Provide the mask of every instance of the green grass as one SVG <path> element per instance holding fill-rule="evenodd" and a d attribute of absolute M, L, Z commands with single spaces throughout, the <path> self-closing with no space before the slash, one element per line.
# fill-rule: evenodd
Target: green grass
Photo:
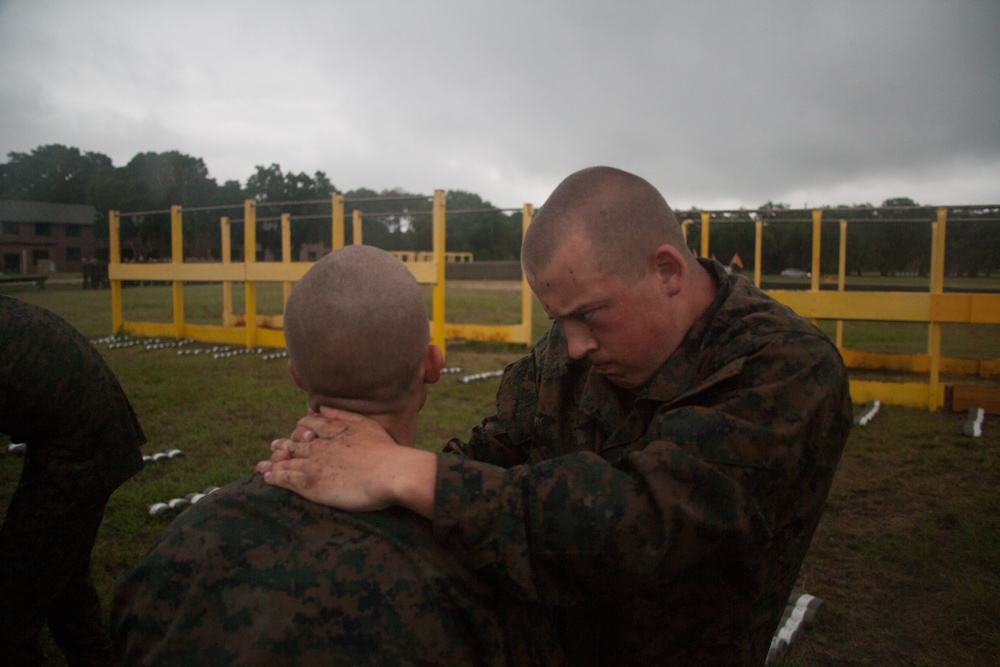
<path fill-rule="evenodd" d="M 990 664 L 999 643 L 1000 593 L 1000 421 L 991 415 L 980 440 L 960 436 L 957 415 L 886 406 L 870 427 L 854 429 L 825 514 L 802 571 L 800 586 L 828 602 L 816 625 L 802 637 L 785 665 L 895 664 L 958 665 Z M 255 462 L 267 456 L 270 439 L 289 434 L 304 409 L 304 397 L 290 381 L 284 359 L 264 360 L 250 354 L 222 360 L 138 347 L 115 349 L 98 346 L 131 398 L 148 437 L 147 454 L 179 447 L 185 456 L 148 467 L 112 496 L 94 552 L 95 579 L 106 604 L 115 580 L 142 556 L 171 518 L 148 516 L 145 505 L 226 483 L 250 473 Z M 447 367 L 461 367 L 464 373 L 444 376 L 431 392 L 418 431 L 418 446 L 437 450 L 450 437 L 464 437 L 482 417 L 492 412 L 496 380 L 460 384 L 461 375 L 498 370 L 523 353 L 516 345 L 449 342 Z M 2 290 L 56 311 L 93 339 L 110 334 L 110 294 L 57 283 L 42 289 L 6 285 Z M 520 296 L 516 285 L 449 284 L 448 321 L 514 323 L 520 318 Z M 926 325 L 903 327 L 861 324 L 845 336 L 884 351 L 926 347 Z M 126 310 L 169 321 L 171 291 L 169 286 L 128 288 L 125 292 Z M 221 286 L 201 285 L 185 289 L 186 315 L 217 324 L 221 309 Z M 945 333 L 946 347 L 999 357 L 996 332 L 975 327 Z M 21 460 L 5 452 L 0 455 L 0 507 L 5 507 L 20 472 Z M 261 313 L 280 313 L 280 285 L 260 290 Z M 549 326 L 536 300 L 533 332 L 538 336 Z M 967 341 L 947 343 L 953 335 Z"/>
<path fill-rule="evenodd" d="M 289 434 L 305 409 L 305 395 L 292 384 L 285 359 L 263 360 L 256 354 L 215 360 L 209 355 L 178 355 L 175 349 L 147 350 L 141 346 L 112 349 L 106 344 L 97 345 L 127 392 L 147 435 L 145 455 L 179 448 L 185 455 L 161 464 L 151 464 L 112 496 L 93 556 L 96 583 L 106 603 L 116 579 L 142 556 L 170 519 L 146 514 L 146 505 L 227 483 L 250 473 L 257 461 L 267 457 L 270 440 Z M 498 370 L 524 352 L 511 346 L 472 344 L 451 344 L 446 366 L 463 368 L 462 374 L 447 374 L 433 390 L 418 430 L 418 445 L 438 450 L 450 437 L 465 436 L 493 407 L 496 380 L 463 384 L 456 380 L 463 375 Z M 93 340 L 110 334 L 110 293 L 52 284 L 46 290 L 4 290 L 14 295 L 57 312 Z M 125 300 L 135 311 L 154 314 L 171 310 L 155 302 L 161 298 L 170 304 L 170 287 L 150 286 L 125 289 Z M 3 438 L 4 453 L 0 455 L 0 507 L 5 509 L 20 473 L 21 459 L 6 453 L 7 439 Z M 216 309 L 210 300 L 211 285 L 185 289 L 186 305 Z M 483 311 L 498 310 L 492 304 Z M 62 664 L 57 656 L 51 664 Z"/>
<path fill-rule="evenodd" d="M 799 586 L 828 602 L 817 621 L 794 648 L 785 665 L 996 665 L 1000 659 L 1000 529 L 1000 418 L 989 416 L 982 439 L 960 435 L 959 416 L 886 406 L 868 427 L 855 427 L 851 435 L 824 514 L 800 574 Z"/>
<path fill-rule="evenodd" d="M 928 350 L 928 327 L 927 323 L 862 321 L 846 321 L 844 325 L 843 344 L 845 348 L 874 352 L 897 354 L 926 354 Z M 991 359 L 1000 358 L 1000 324 L 943 323 L 942 328 L 942 340 L 941 351 L 944 356 L 968 359 Z M 822 320 L 818 325 L 832 340 L 835 336 L 836 321 Z"/>

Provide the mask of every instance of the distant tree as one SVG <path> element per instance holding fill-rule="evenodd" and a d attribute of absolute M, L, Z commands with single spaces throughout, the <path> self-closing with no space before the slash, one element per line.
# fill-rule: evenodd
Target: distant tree
<path fill-rule="evenodd" d="M 762 268 L 765 273 L 777 273 L 786 268 L 794 267 L 807 270 L 811 267 L 812 247 L 812 231 L 810 214 L 806 210 L 792 209 L 787 203 L 774 202 L 769 200 L 758 209 L 757 213 L 763 222 L 762 245 Z"/>
<path fill-rule="evenodd" d="M 317 170 L 311 177 L 305 173 L 283 172 L 279 164 L 273 163 L 267 167 L 257 164 L 255 173 L 247 179 L 244 195 L 257 201 L 260 206 L 258 218 L 272 218 L 288 212 L 292 215 L 291 238 L 293 256 L 303 243 L 330 242 L 330 221 L 329 214 L 331 197 L 338 192 L 325 173 Z M 257 238 L 262 247 L 270 249 L 276 254 L 280 253 L 281 244 L 280 225 L 272 221 L 265 223 L 258 228 Z"/>
<path fill-rule="evenodd" d="M 137 154 L 123 169 L 124 180 L 131 185 L 131 195 L 137 199 L 132 202 L 137 208 L 168 209 L 173 205 L 190 206 L 202 206 L 210 204 L 217 187 L 216 181 L 210 177 L 208 169 L 202 159 L 183 154 L 176 150 L 163 153 L 150 152 Z"/>
<path fill-rule="evenodd" d="M 174 151 L 161 153 L 149 152 L 136 154 L 124 167 L 116 169 L 108 178 L 96 181 L 90 195 L 96 201 L 100 201 L 123 213 L 122 222 L 123 253 L 129 250 L 137 256 L 164 256 L 170 248 L 170 219 L 168 212 L 171 206 L 198 207 L 212 204 L 218 188 L 202 159 Z M 185 239 L 189 241 L 200 231 L 191 217 L 186 215 L 184 230 Z"/>
<path fill-rule="evenodd" d="M 961 275 L 990 277 L 1000 266 L 1000 207 L 992 206 L 978 207 L 956 208 L 949 212 L 946 235 L 946 271 Z"/>
<path fill-rule="evenodd" d="M 287 188 L 287 184 L 280 165 L 273 163 L 267 167 L 260 165 L 255 166 L 256 171 L 246 180 L 245 191 L 246 196 L 255 200 L 259 203 L 270 202 L 286 202 L 292 200 Z"/>
<path fill-rule="evenodd" d="M 92 152 L 83 153 L 77 148 L 53 144 L 40 146 L 29 153 L 12 152 L 8 154 L 8 162 L 0 166 L 0 196 L 7 198 L 73 204 L 89 204 L 88 189 L 93 179 L 113 169 L 109 156 Z"/>
<path fill-rule="evenodd" d="M 358 188 L 345 193 L 345 240 L 350 245 L 352 238 L 352 222 L 354 211 L 360 211 L 362 218 L 362 229 L 363 243 L 391 251 L 410 250 L 430 250 L 431 238 L 429 232 L 426 238 L 427 246 L 420 246 L 414 224 L 422 233 L 424 221 L 429 227 L 431 219 L 429 213 L 432 207 L 431 201 L 425 196 L 409 193 L 400 188 L 387 189 L 380 192 L 367 188 Z"/>
<path fill-rule="evenodd" d="M 879 223 L 877 227 L 877 245 L 876 262 L 879 273 L 884 276 L 902 272 L 913 272 L 925 277 L 929 271 L 931 247 L 931 221 L 934 215 L 930 208 L 921 208 L 917 202 L 907 197 L 885 199 L 879 212 Z"/>
<path fill-rule="evenodd" d="M 754 221 L 756 215 L 746 210 L 715 211 L 710 217 L 710 255 L 722 264 L 728 266 L 737 253 L 744 268 L 751 269 L 753 264 L 756 231 Z M 679 212 L 679 222 L 688 219 L 695 221 L 688 231 L 688 246 L 700 252 L 701 213 L 696 211 Z"/>
<path fill-rule="evenodd" d="M 228 180 L 216 189 L 211 200 L 213 205 L 221 205 L 241 203 L 247 197 L 243 188 L 239 181 L 233 180 Z"/>
<path fill-rule="evenodd" d="M 447 250 L 454 252 L 471 252 L 477 260 L 484 261 L 517 259 L 519 255 L 521 236 L 521 215 L 509 216 L 498 210 L 489 202 L 482 199 L 479 195 L 461 190 L 452 190 L 447 193 L 448 224 L 447 235 Z"/>
<path fill-rule="evenodd" d="M 837 218 L 847 220 L 846 272 L 860 276 L 863 272 L 874 270 L 878 244 L 876 220 L 878 220 L 877 209 L 869 203 L 838 206 Z M 837 239 L 839 254 L 839 232 Z"/>

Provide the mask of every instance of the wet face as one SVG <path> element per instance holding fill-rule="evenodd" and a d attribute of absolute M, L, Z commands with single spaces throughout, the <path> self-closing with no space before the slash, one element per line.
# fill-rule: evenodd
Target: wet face
<path fill-rule="evenodd" d="M 559 246 L 545 267 L 528 273 L 528 280 L 550 319 L 562 324 L 567 339 L 569 355 L 575 359 L 585 358 L 593 364 L 595 370 L 616 386 L 633 389 L 645 384 L 676 348 L 680 340 L 672 313 L 674 308 L 667 276 L 658 271 L 652 253 L 649 267 L 637 281 L 627 281 L 611 272 L 600 272 L 592 266 L 587 240 L 574 234 Z"/>

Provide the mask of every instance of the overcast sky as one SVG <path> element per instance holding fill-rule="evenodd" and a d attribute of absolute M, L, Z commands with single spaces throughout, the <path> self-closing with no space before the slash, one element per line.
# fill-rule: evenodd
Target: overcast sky
<path fill-rule="evenodd" d="M 340 190 L 396 188 L 429 195 L 435 188 L 472 191 L 500 207 L 540 204 L 564 176 L 595 163 L 616 166 L 646 177 L 678 208 L 756 207 L 769 200 L 799 206 L 874 203 L 903 195 L 924 204 L 1000 204 L 1000 0 L 810 2 L 457 0 L 240 0 L 0 0 L 0 156 L 57 143 L 106 154 L 120 167 L 139 152 L 176 150 L 203 159 L 216 181 L 246 180 L 258 165 L 279 164 L 285 172 L 324 172 Z"/>

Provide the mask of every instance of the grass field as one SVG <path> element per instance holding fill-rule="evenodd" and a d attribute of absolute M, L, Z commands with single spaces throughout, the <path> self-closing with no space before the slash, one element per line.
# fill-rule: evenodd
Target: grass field
<path fill-rule="evenodd" d="M 871 425 L 853 431 L 825 514 L 800 576 L 800 587 L 828 602 L 814 626 L 800 638 L 784 666 L 869 665 L 1000 665 L 1000 417 L 988 417 L 982 439 L 960 436 L 959 415 L 885 406 Z M 249 473 L 256 461 L 267 456 L 270 439 L 288 434 L 304 408 L 304 396 L 291 384 L 284 359 L 264 360 L 254 354 L 214 360 L 208 355 L 178 355 L 174 349 L 148 350 L 141 346 L 113 349 L 102 343 L 99 347 L 130 396 L 149 439 L 144 454 L 179 448 L 185 456 L 149 466 L 112 496 L 94 553 L 95 578 L 106 603 L 116 578 L 140 558 L 171 517 L 148 515 L 145 505 L 230 482 Z M 462 374 L 446 375 L 431 392 L 418 435 L 420 446 L 435 450 L 452 436 L 463 437 L 492 407 L 496 379 L 464 384 L 457 377 L 500 369 L 523 352 L 513 346 L 450 343 L 446 366 L 462 368 Z M 110 297 L 107 291 L 83 291 L 78 285 L 51 283 L 45 290 L 10 286 L 2 291 L 55 310 L 94 340 L 110 333 Z M 517 285 L 486 283 L 449 284 L 449 322 L 513 323 L 519 316 Z M 845 335 L 846 345 L 874 351 L 923 352 L 926 348 L 926 326 L 851 323 Z M 944 334 L 945 355 L 1000 358 L 1000 334 L 995 327 L 949 327 Z M 170 287 L 127 288 L 125 295 L 126 318 L 169 321 Z M 215 284 L 186 288 L 186 315 L 190 321 L 218 322 L 220 288 Z M 5 448 L 0 457 L 0 508 L 5 508 L 22 463 Z M 262 313 L 280 313 L 280 288 L 261 290 Z M 548 324 L 536 303 L 534 329 L 539 335 Z"/>

